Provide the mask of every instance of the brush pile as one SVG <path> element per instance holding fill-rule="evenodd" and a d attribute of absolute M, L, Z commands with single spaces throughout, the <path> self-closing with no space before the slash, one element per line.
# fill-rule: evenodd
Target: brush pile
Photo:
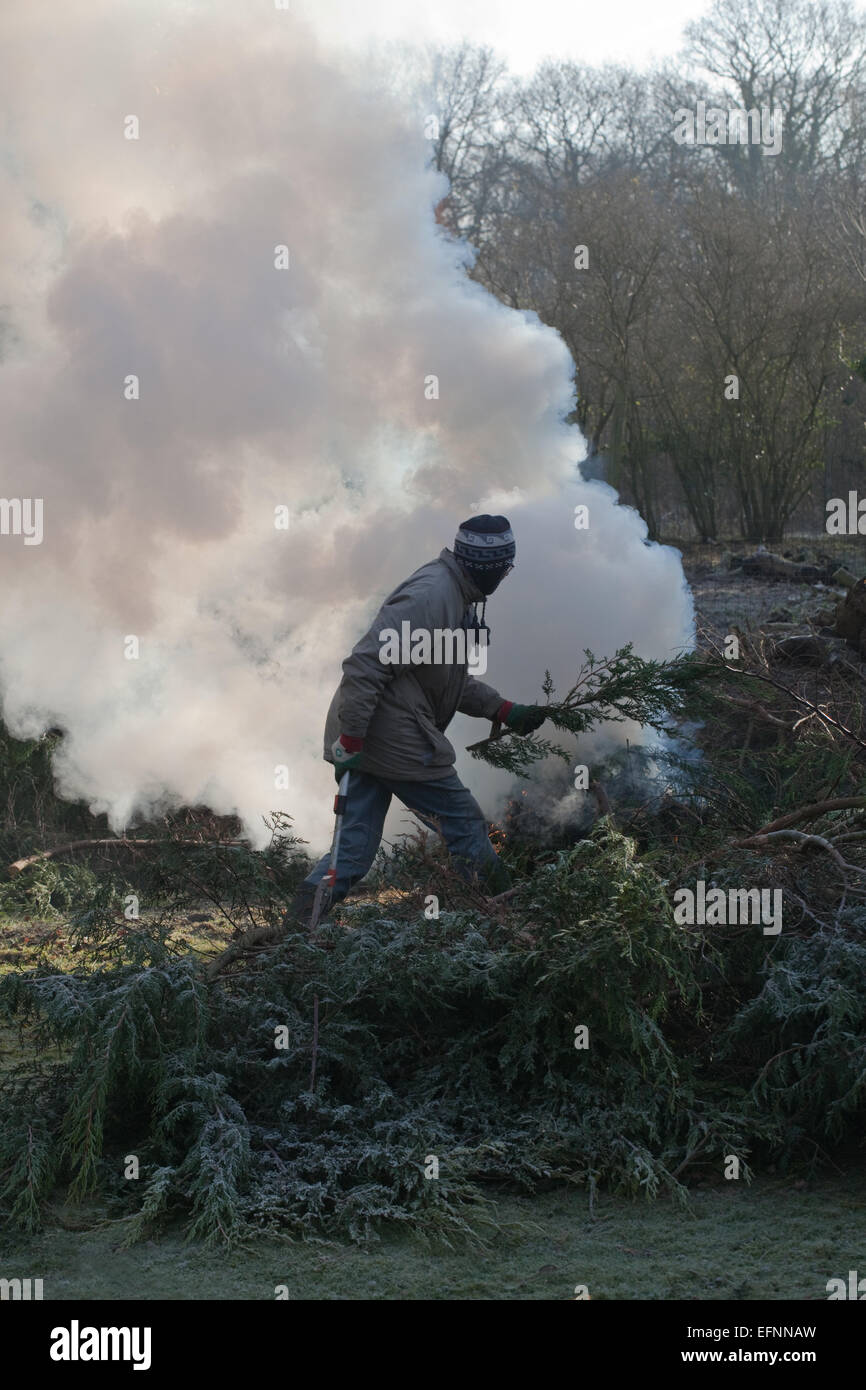
<path fill-rule="evenodd" d="M 278 920 L 308 861 L 286 820 L 274 820 L 272 846 L 258 854 L 229 837 L 191 846 L 188 824 L 161 828 L 167 843 L 95 868 L 62 857 L 36 860 L 0 888 L 0 912 L 55 915 L 78 948 L 73 966 L 44 958 L 0 976 L 0 1014 L 17 1027 L 30 1055 L 0 1080 L 0 1207 L 7 1222 L 32 1231 L 60 1201 L 94 1198 L 127 1244 L 178 1218 L 198 1241 L 235 1241 L 254 1231 L 367 1240 L 396 1225 L 446 1241 L 495 1229 L 495 1193 L 564 1183 L 582 1186 L 591 1204 L 600 1187 L 651 1197 L 666 1191 L 686 1200 L 690 1181 L 720 1176 L 730 1155 L 741 1159 L 741 1175 L 776 1164 L 807 1174 L 862 1141 L 866 1093 L 866 744 L 860 686 L 849 671 L 785 665 L 761 634 L 744 635 L 737 661 L 723 658 L 708 635 L 699 658 L 654 673 L 682 717 L 689 717 L 703 756 L 680 769 L 678 798 L 689 816 L 677 823 L 645 813 L 625 829 L 616 806 L 575 842 L 538 847 L 506 833 L 499 848 L 521 885 L 506 901 L 487 900 L 456 877 L 424 837 L 408 840 L 313 934 L 295 930 L 208 981 L 207 960 L 231 938 Z M 699 881 L 716 888 L 782 890 L 785 928 L 773 937 L 752 925 L 678 925 L 672 908 L 675 890 Z M 621 713 L 651 673 L 627 652 L 585 669 L 557 713 L 567 731 L 603 706 L 597 693 L 617 680 Z M 204 904 L 226 924 L 209 955 L 178 928 Z M 32 856 L 34 838 L 19 833 L 10 848 Z M 143 906 L 137 921 L 124 908 L 133 893 Z"/>

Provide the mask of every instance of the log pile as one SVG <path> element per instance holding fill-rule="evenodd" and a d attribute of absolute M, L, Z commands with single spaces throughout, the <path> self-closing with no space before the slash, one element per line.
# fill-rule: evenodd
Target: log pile
<path fill-rule="evenodd" d="M 728 568 L 741 570 L 744 574 L 754 577 L 806 583 L 829 582 L 832 576 L 828 568 L 813 564 L 797 562 L 759 546 L 752 555 L 731 555 Z"/>
<path fill-rule="evenodd" d="M 846 591 L 833 608 L 827 610 L 813 623 L 765 623 L 762 629 L 773 641 L 775 655 L 780 659 L 819 665 L 828 664 L 839 657 L 842 639 L 866 660 L 866 578 L 858 578 L 846 569 L 798 562 L 759 546 L 752 555 L 730 555 L 729 568 L 756 578 L 832 586 Z M 817 625 L 821 630 L 820 634 L 814 630 Z"/>

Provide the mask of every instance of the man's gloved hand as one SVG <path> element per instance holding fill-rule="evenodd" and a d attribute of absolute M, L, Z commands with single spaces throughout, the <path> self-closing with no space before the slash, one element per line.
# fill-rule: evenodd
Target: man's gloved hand
<path fill-rule="evenodd" d="M 503 723 L 520 735 L 524 735 L 534 732 L 544 723 L 547 716 L 545 708 L 537 705 L 525 705 L 504 701 L 497 711 L 495 718 L 498 722 Z"/>
<path fill-rule="evenodd" d="M 331 744 L 331 751 L 334 762 L 336 778 L 338 782 L 342 777 L 343 773 L 359 766 L 363 747 L 363 739 L 342 734 Z"/>

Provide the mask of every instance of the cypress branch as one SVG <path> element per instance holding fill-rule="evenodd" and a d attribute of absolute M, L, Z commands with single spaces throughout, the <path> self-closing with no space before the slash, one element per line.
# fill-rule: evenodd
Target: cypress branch
<path fill-rule="evenodd" d="M 559 731 L 578 736 L 594 729 L 598 724 L 630 720 L 661 731 L 667 729 L 688 710 L 691 695 L 708 670 L 706 663 L 691 653 L 666 661 L 646 660 L 635 655 L 629 643 L 611 657 L 599 659 L 587 648 L 584 653 L 585 661 L 572 687 L 559 701 L 550 698 L 556 693 L 549 670 L 543 682 L 547 720 Z M 570 762 L 571 754 L 560 745 L 534 735 L 520 736 L 503 724 L 493 735 L 467 747 L 474 757 L 523 777 L 536 762 L 553 755 Z"/>

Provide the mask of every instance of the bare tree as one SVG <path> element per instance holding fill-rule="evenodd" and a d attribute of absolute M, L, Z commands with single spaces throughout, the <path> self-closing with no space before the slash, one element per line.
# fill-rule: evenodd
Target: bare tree
<path fill-rule="evenodd" d="M 509 111 L 515 84 L 507 76 L 506 64 L 488 47 L 465 43 L 445 48 L 432 47 L 404 50 L 403 84 L 412 91 L 416 104 L 430 125 L 431 164 L 448 178 L 450 190 L 439 213 L 439 221 L 474 244 L 483 240 L 490 215 L 507 182 L 509 159 L 507 144 Z"/>
<path fill-rule="evenodd" d="M 858 166 L 866 150 L 866 19 L 846 0 L 716 0 L 707 15 L 686 27 L 687 59 L 721 85 L 713 95 L 713 104 L 747 109 L 779 107 L 783 113 L 782 153 L 768 158 L 759 143 L 713 145 L 712 156 L 724 163 L 733 185 L 753 193 L 767 180 L 781 174 L 786 180 L 831 169 L 840 171 Z"/>
<path fill-rule="evenodd" d="M 574 359 L 577 402 L 574 414 L 594 454 L 606 455 L 610 480 L 640 508 L 654 535 L 674 503 L 707 539 L 732 523 L 753 539 L 777 539 L 830 476 L 851 477 L 863 466 L 862 400 L 866 391 L 866 202 L 860 157 L 866 150 L 866 23 L 845 0 L 717 0 L 708 15 L 687 29 L 690 68 L 637 73 L 614 65 L 595 69 L 570 62 L 545 62 L 528 82 L 513 80 L 491 50 L 465 44 L 446 50 L 415 50 L 406 70 L 431 121 L 431 161 L 451 183 L 436 216 L 452 233 L 467 236 L 479 250 L 472 274 L 508 305 L 536 312 L 562 336 Z M 684 146 L 674 139 L 675 108 L 701 99 L 724 108 L 783 107 L 783 153 L 772 159 L 757 145 Z"/>

